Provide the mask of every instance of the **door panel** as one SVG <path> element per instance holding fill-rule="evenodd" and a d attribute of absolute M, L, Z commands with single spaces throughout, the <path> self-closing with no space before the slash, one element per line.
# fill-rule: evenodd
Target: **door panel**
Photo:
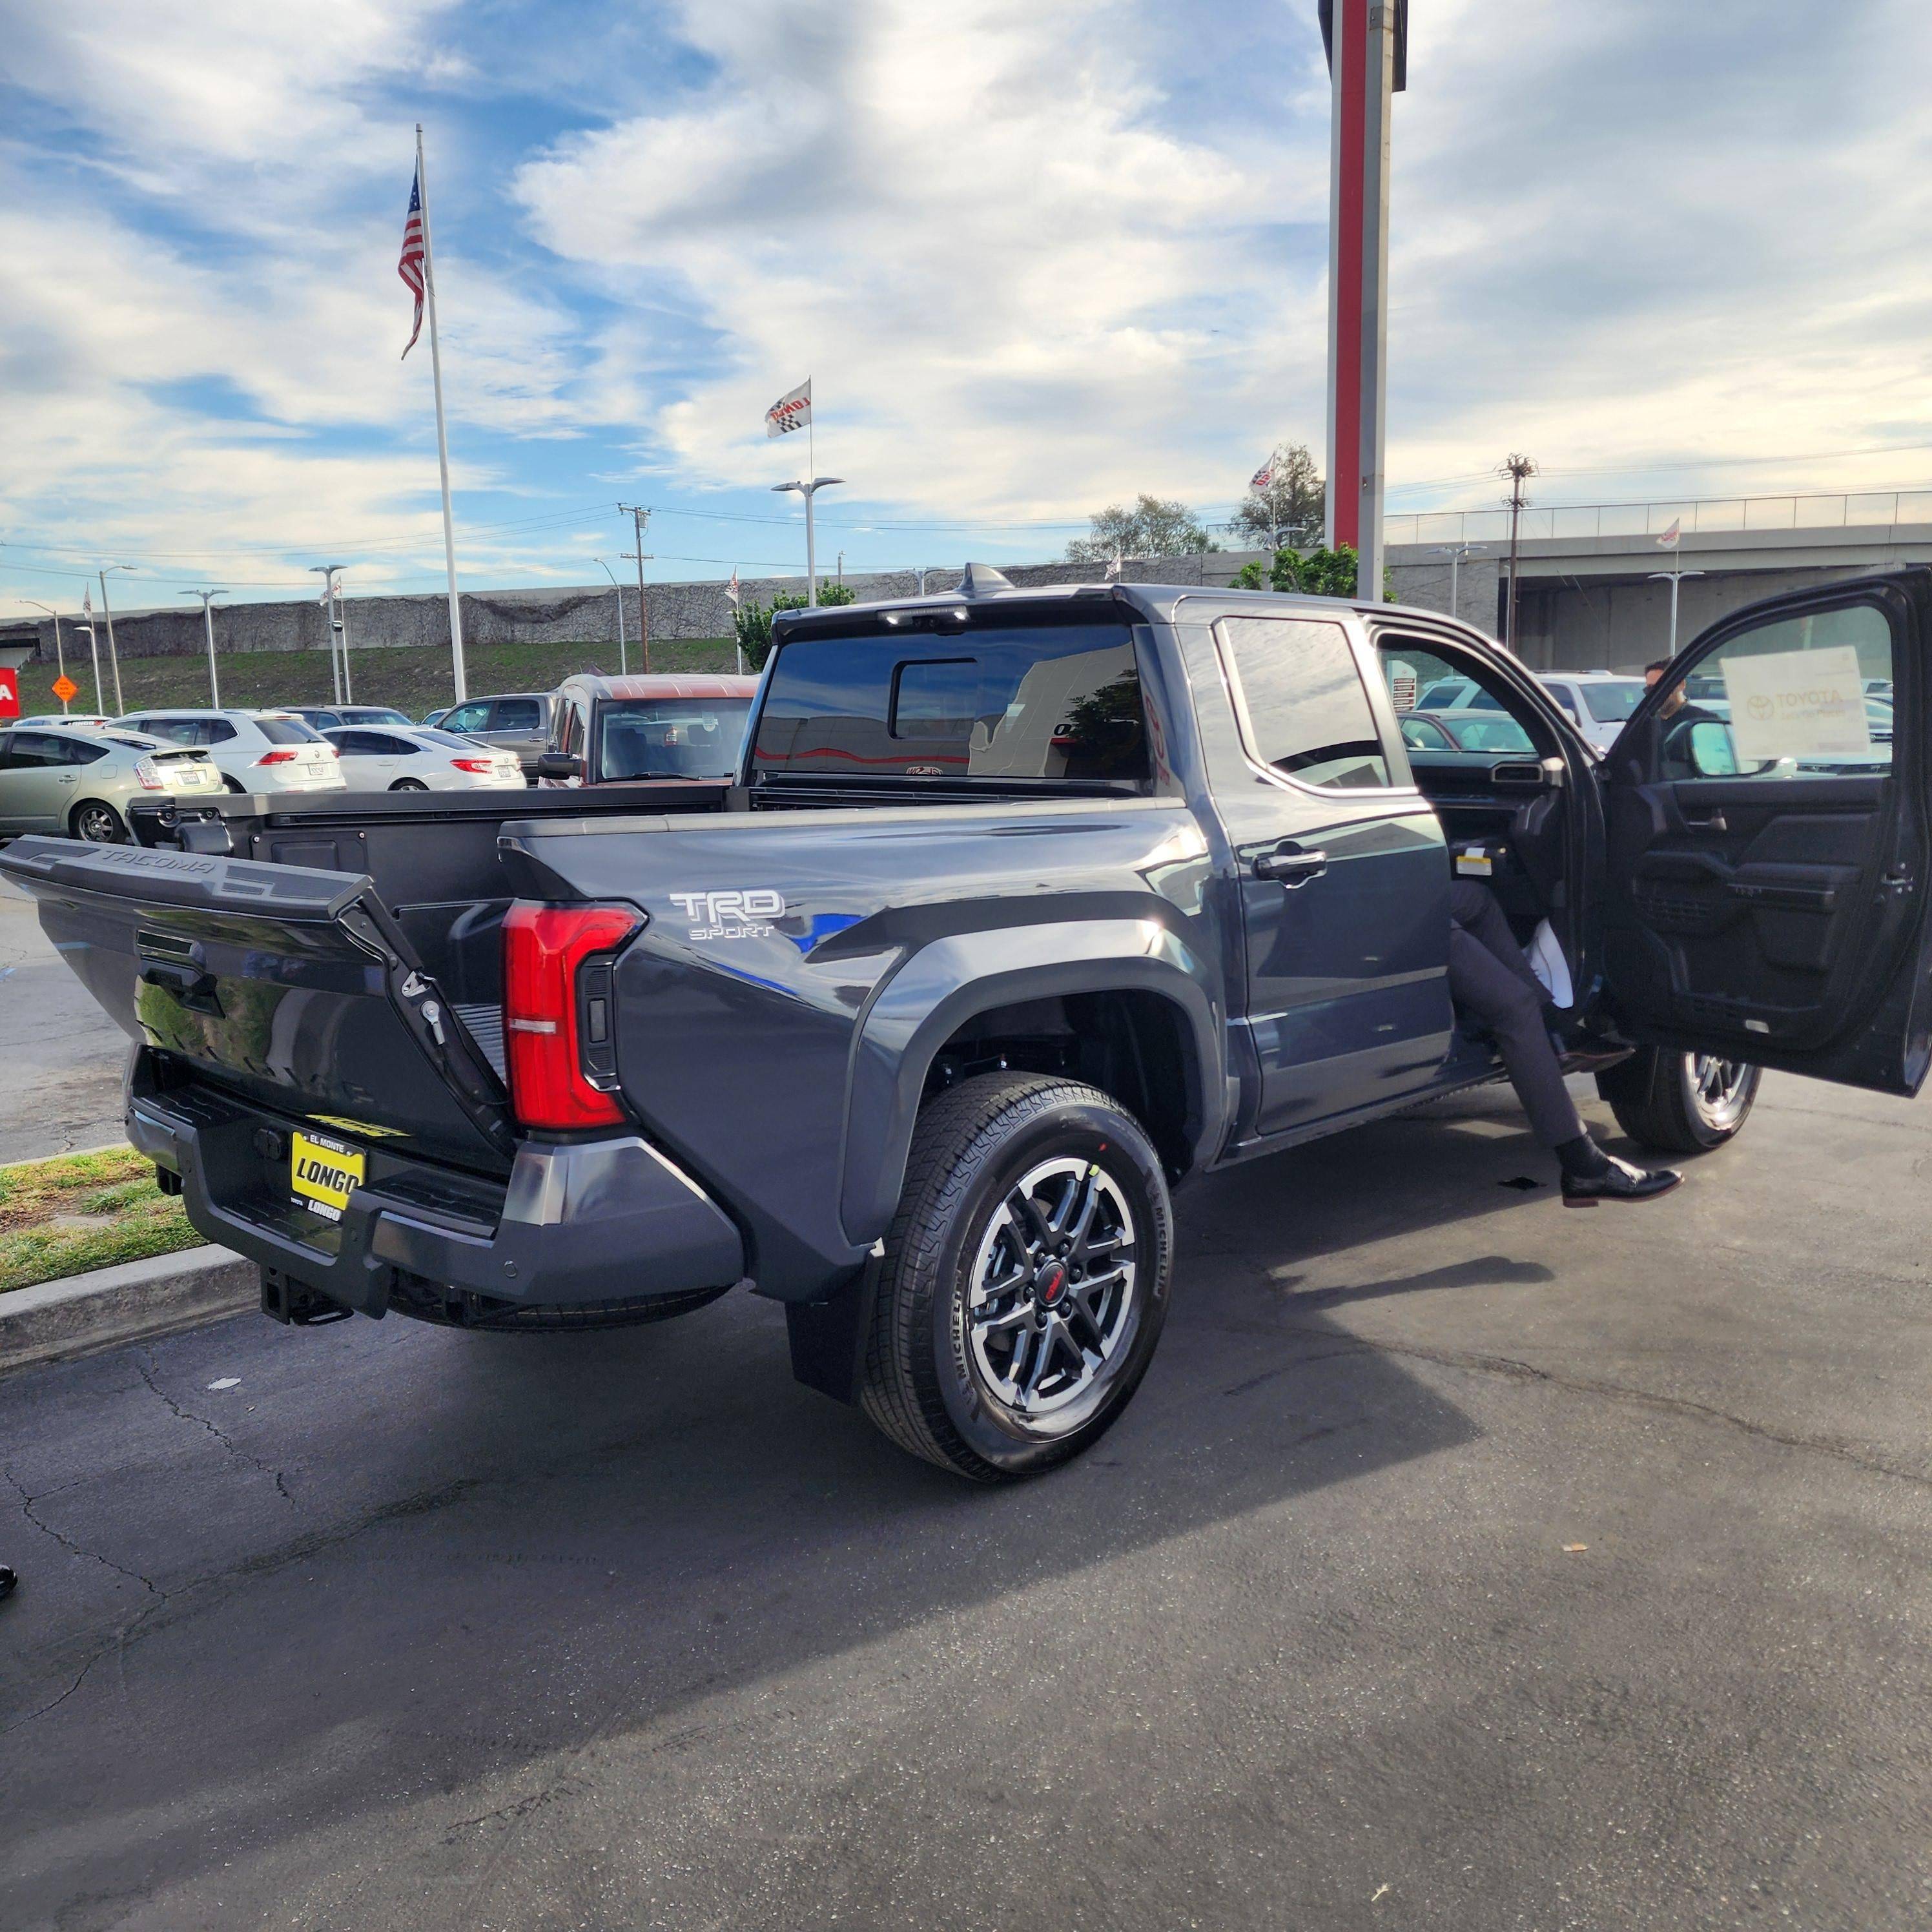
<path fill-rule="evenodd" d="M 1916 1092 L 1927 1070 L 1924 962 L 1928 869 L 1924 723 L 1928 574 L 1918 571 L 1798 594 L 1730 619 L 1690 648 L 1636 714 L 1612 752 L 1604 784 L 1608 848 L 1603 937 L 1606 976 L 1620 1010 L 1636 1036 L 1887 1090 Z M 1894 680 L 1897 710 L 1868 703 L 1864 680 Z"/>
<path fill-rule="evenodd" d="M 1446 980 L 1449 873 L 1439 824 L 1413 791 L 1396 789 L 1348 632 L 1338 622 L 1259 618 L 1224 619 L 1215 628 L 1245 754 L 1246 783 L 1231 772 L 1216 794 L 1238 863 L 1247 966 L 1248 1026 L 1262 1080 L 1256 1128 L 1267 1136 L 1397 1100 L 1433 1083 L 1448 1052 L 1454 1022 Z"/>

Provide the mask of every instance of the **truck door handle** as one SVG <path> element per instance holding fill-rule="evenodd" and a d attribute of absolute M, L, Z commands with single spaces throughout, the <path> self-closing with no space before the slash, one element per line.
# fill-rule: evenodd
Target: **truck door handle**
<path fill-rule="evenodd" d="M 1721 812 L 1718 812 L 1702 818 L 1685 815 L 1684 821 L 1687 829 L 1695 831 L 1724 833 L 1729 830 L 1727 820 Z"/>
<path fill-rule="evenodd" d="M 1253 870 L 1258 878 L 1274 880 L 1291 890 L 1326 872 L 1328 861 L 1325 851 L 1278 850 L 1260 855 L 1253 862 Z"/>

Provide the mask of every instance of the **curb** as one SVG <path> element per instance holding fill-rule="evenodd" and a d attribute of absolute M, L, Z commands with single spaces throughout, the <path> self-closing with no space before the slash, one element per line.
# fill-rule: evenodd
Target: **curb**
<path fill-rule="evenodd" d="M 220 1246 L 209 1245 L 150 1258 L 0 1294 L 0 1372 L 86 1354 L 112 1346 L 206 1324 L 259 1306 L 260 1276 L 255 1264 Z"/>

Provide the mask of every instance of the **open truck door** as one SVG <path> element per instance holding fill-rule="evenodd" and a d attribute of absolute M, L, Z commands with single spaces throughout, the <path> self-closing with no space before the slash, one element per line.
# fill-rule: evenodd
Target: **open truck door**
<path fill-rule="evenodd" d="M 1735 614 L 1697 638 L 1640 706 L 1609 754 L 1603 776 L 1606 844 L 1601 931 L 1606 987 L 1628 1030 L 1640 1041 L 1900 1094 L 1915 1095 L 1926 1077 L 1932 1009 L 1930 706 L 1932 704 L 1932 570 L 1918 566 L 1788 594 Z M 1895 706 L 1867 697 L 1867 680 L 1892 680 Z"/>

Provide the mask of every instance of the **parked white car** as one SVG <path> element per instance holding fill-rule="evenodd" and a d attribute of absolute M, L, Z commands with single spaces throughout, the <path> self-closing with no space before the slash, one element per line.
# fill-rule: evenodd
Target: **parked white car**
<path fill-rule="evenodd" d="M 436 728 L 412 726 L 346 727 L 324 733 L 338 754 L 340 770 L 350 788 L 358 790 L 404 790 L 527 788 L 523 769 L 516 754 Z"/>
<path fill-rule="evenodd" d="M 283 711 L 237 709 L 142 711 L 118 721 L 123 726 L 174 743 L 203 748 L 220 770 L 227 790 L 238 793 L 303 793 L 346 788 L 334 748 L 302 719 Z"/>
<path fill-rule="evenodd" d="M 94 714 L 72 714 L 65 712 L 40 714 L 13 721 L 14 728 L 44 728 L 52 727 L 64 727 L 91 730 L 111 727 L 115 721 L 105 716 Z"/>

